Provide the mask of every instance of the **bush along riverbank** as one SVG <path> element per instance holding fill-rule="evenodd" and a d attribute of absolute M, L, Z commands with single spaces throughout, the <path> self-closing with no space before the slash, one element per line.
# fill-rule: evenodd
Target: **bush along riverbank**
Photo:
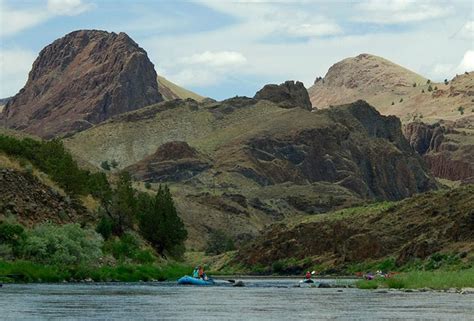
<path fill-rule="evenodd" d="M 372 280 L 361 280 L 356 282 L 356 286 L 361 289 L 401 289 L 408 290 L 421 289 L 425 291 L 430 290 L 444 290 L 452 292 L 461 292 L 467 288 L 471 288 L 474 294 L 474 268 L 469 268 L 469 269 L 454 271 L 417 271 L 403 272 L 394 275 L 388 278 L 378 277 Z"/>
<path fill-rule="evenodd" d="M 150 281 L 159 281 L 174 280 L 188 273 L 192 268 L 184 264 L 177 262 L 168 262 L 160 264 L 142 264 L 124 263 L 113 266 L 70 266 L 44 265 L 28 261 L 18 261 L 10 262 L 0 261 L 0 282 L 5 283 L 15 283 L 44 282 L 48 283 L 57 282 L 127 282 Z"/>

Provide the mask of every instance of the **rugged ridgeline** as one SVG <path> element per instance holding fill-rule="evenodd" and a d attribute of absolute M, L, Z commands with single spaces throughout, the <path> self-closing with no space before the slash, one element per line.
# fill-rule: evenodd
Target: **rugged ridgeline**
<path fill-rule="evenodd" d="M 139 181 L 169 184 L 189 232 L 188 246 L 198 249 L 204 247 L 208 231 L 222 230 L 239 242 L 255 236 L 266 224 L 291 216 L 320 213 L 335 208 L 345 207 L 372 199 L 400 199 L 416 193 L 436 188 L 434 180 L 425 170 L 420 159 L 402 135 L 400 122 L 397 118 L 381 116 L 375 109 L 363 101 L 320 111 L 309 111 L 306 93 L 293 82 L 280 85 L 266 86 L 254 98 L 238 97 L 218 102 L 207 100 L 199 103 L 191 99 L 168 101 L 117 116 L 108 121 L 68 138 L 66 144 L 70 150 L 88 160 L 97 167 L 105 160 L 118 162 L 118 169 L 126 168 Z"/>
<path fill-rule="evenodd" d="M 404 134 L 410 144 L 424 159 L 431 172 L 437 177 L 443 178 L 464 183 L 474 183 L 474 128 L 471 127 L 474 122 L 474 116 L 469 116 L 455 122 L 445 122 L 432 124 L 428 124 L 421 122 L 415 122 L 409 123 L 404 126 Z"/>
<path fill-rule="evenodd" d="M 88 128 L 115 115 L 140 108 L 164 100 L 158 90 L 157 77 L 154 67 L 148 58 L 146 52 L 124 33 L 118 34 L 95 30 L 79 30 L 71 33 L 55 41 L 43 49 L 34 63 L 25 86 L 19 93 L 9 100 L 2 113 L 2 121 L 6 127 L 25 131 L 46 138 L 68 134 Z"/>
<path fill-rule="evenodd" d="M 313 85 L 308 90 L 313 107 L 322 108 L 352 102 L 358 99 L 366 100 L 384 115 L 395 115 L 405 122 L 421 118 L 429 121 L 442 119 L 447 120 L 455 120 L 470 115 L 474 106 L 474 72 L 469 72 L 455 77 L 444 83 L 434 83 L 423 77 L 409 70 L 380 57 L 367 54 L 362 54 L 356 57 L 347 58 L 331 66 L 324 78 L 318 77 Z"/>
<path fill-rule="evenodd" d="M 378 204 L 359 208 L 347 209 L 337 212 L 302 218 L 298 221 L 293 220 L 284 224 L 276 224 L 248 245 L 240 249 L 234 263 L 252 268 L 258 266 L 270 273 L 278 264 L 280 273 L 300 273 L 304 270 L 318 266 L 322 269 L 343 270 L 352 264 L 393 259 L 397 265 L 403 265 L 415 259 L 423 259 L 437 252 L 452 253 L 462 253 L 461 256 L 472 260 L 472 255 L 474 248 L 474 187 L 471 185 L 447 191 L 428 192 L 399 202 Z"/>

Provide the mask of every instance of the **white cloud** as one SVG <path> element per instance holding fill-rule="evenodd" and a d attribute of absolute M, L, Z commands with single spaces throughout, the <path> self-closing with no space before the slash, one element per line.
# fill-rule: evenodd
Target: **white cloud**
<path fill-rule="evenodd" d="M 12 95 L 18 91 L 18 89 L 23 87 L 26 82 L 29 72 L 36 56 L 36 54 L 28 50 L 16 49 L 7 50 L 3 49 L 0 52 L 0 97 L 3 98 Z"/>
<path fill-rule="evenodd" d="M 22 30 L 30 28 L 46 20 L 49 15 L 44 11 L 35 9 L 19 10 L 9 8 L 5 6 L 3 2 L 0 2 L 0 13 L 1 17 L 0 26 L 0 36 L 11 35 L 16 33 Z"/>
<path fill-rule="evenodd" d="M 179 58 L 171 62 L 171 71 L 166 68 L 162 69 L 163 75 L 182 86 L 208 86 L 213 85 L 228 79 L 230 74 L 234 73 L 247 63 L 247 59 L 242 53 L 234 51 L 207 51 L 194 54 L 190 56 Z"/>
<path fill-rule="evenodd" d="M 31 28 L 44 22 L 56 16 L 66 15 L 70 16 L 80 14 L 88 10 L 92 9 L 95 5 L 84 3 L 80 0 L 48 0 L 47 6 L 33 6 L 26 8 L 18 9 L 8 6 L 4 1 L 0 1 L 0 13 L 1 17 L 0 22 L 0 36 L 10 36 L 27 29 Z"/>
<path fill-rule="evenodd" d="M 48 0 L 47 7 L 49 12 L 56 15 L 67 15 L 72 16 L 80 14 L 94 7 L 92 4 L 84 3 L 80 0 Z"/>
<path fill-rule="evenodd" d="M 474 39 L 474 20 L 464 23 L 466 24 L 461 28 L 461 29 L 456 35 L 458 38 L 470 40 Z"/>
<path fill-rule="evenodd" d="M 250 31 L 249 36 L 261 38 L 270 35 L 276 35 L 290 37 L 316 37 L 337 35 L 343 33 L 342 29 L 336 22 L 331 20 L 324 16 L 295 7 L 295 5 L 309 2 L 311 1 L 271 1 L 273 2 L 259 0 L 249 1 L 250 0 L 226 1 L 202 0 L 198 2 L 218 11 L 231 15 L 240 19 L 240 28 Z"/>
<path fill-rule="evenodd" d="M 456 70 L 457 70 L 458 73 L 462 73 L 466 71 L 474 71 L 474 50 L 469 50 L 464 54 L 463 58 L 458 66 Z"/>
<path fill-rule="evenodd" d="M 414 22 L 419 22 L 448 16 L 453 12 L 453 8 L 445 2 L 439 2 L 427 0 L 423 1 L 407 0 L 394 0 L 390 1 L 378 0 L 368 0 L 356 6 L 360 13 L 359 15 L 353 18 L 356 21 L 371 22 L 381 24 L 394 24 Z"/>
<path fill-rule="evenodd" d="M 233 51 L 220 51 L 214 52 L 210 51 L 206 51 L 201 53 L 192 55 L 193 56 L 181 58 L 181 61 L 186 64 L 204 64 L 209 66 L 222 68 L 238 66 L 246 63 L 247 60 L 241 53 Z"/>

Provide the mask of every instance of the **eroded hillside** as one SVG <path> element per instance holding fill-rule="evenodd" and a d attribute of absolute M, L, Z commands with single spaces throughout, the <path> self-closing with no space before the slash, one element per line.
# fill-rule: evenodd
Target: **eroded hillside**
<path fill-rule="evenodd" d="M 364 202 L 369 199 L 400 199 L 416 193 L 436 188 L 435 182 L 425 170 L 421 161 L 402 135 L 400 121 L 394 117 L 382 117 L 374 108 L 362 101 L 352 104 L 315 112 L 308 111 L 304 106 L 283 107 L 269 100 L 238 97 L 219 102 L 186 100 L 169 101 L 118 116 L 105 123 L 75 135 L 66 141 L 66 145 L 76 154 L 82 155 L 96 166 L 106 160 L 117 160 L 119 169 L 128 168 L 137 179 L 154 184 L 165 183 L 170 185 L 178 206 L 190 233 L 190 244 L 199 248 L 205 244 L 204 235 L 213 230 L 223 230 L 235 239 L 244 241 L 255 235 L 266 225 L 289 216 L 319 213 Z"/>
<path fill-rule="evenodd" d="M 425 193 L 399 202 L 377 204 L 303 218 L 275 225 L 253 242 L 239 251 L 235 261 L 248 267 L 260 266 L 271 272 L 274 262 L 295 262 L 293 266 L 288 267 L 294 272 L 315 266 L 342 269 L 351 264 L 388 259 L 394 259 L 397 265 L 405 264 L 415 259 L 423 259 L 435 253 L 463 253 L 462 258 L 469 254 L 471 261 L 474 241 L 474 187 L 470 185 L 452 190 L 445 190 Z"/>

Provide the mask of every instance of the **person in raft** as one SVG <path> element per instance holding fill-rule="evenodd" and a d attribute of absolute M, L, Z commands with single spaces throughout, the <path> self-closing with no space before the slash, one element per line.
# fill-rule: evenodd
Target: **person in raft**
<path fill-rule="evenodd" d="M 307 280 L 311 279 L 311 275 L 312 276 L 310 272 L 308 270 L 305 275 L 305 279 Z"/>
<path fill-rule="evenodd" d="M 200 267 L 198 266 L 197 265 L 193 271 L 193 275 L 192 273 L 193 278 L 199 278 L 199 269 Z"/>

